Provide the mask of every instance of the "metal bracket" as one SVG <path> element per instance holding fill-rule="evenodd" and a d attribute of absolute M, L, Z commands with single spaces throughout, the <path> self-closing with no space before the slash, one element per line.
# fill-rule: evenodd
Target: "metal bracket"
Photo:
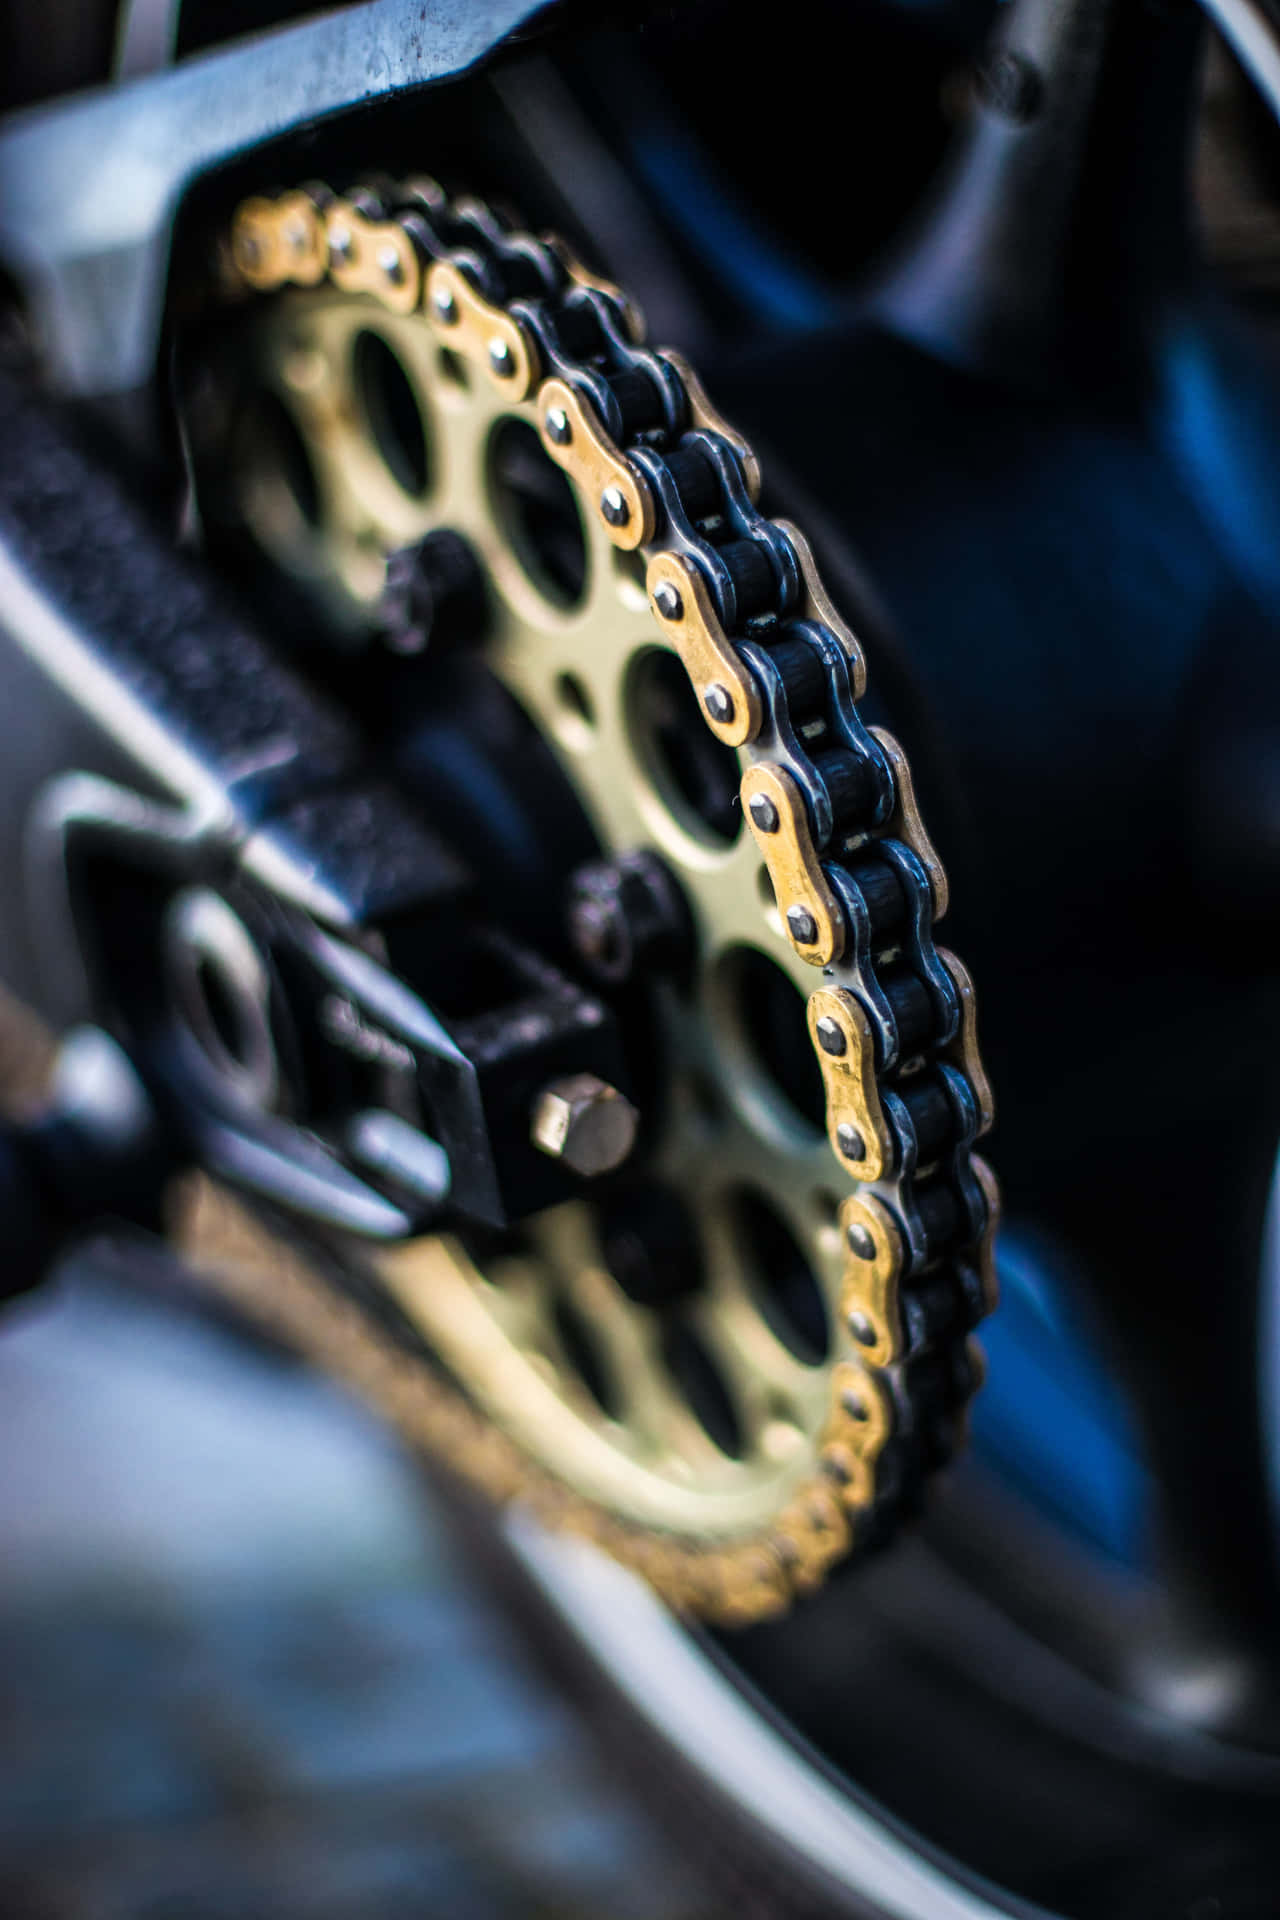
<path fill-rule="evenodd" d="M 61 391 L 85 397 L 128 393 L 144 385 L 153 371 L 161 329 L 172 227 L 182 197 L 199 176 L 300 124 L 459 76 L 542 9 L 543 0 L 370 0 L 363 4 L 228 47 L 162 72 L 12 117 L 0 127 L 0 256 L 29 292 L 50 377 Z"/>

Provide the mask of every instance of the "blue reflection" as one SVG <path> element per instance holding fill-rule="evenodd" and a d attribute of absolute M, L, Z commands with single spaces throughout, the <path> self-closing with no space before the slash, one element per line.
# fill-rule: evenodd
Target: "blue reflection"
<path fill-rule="evenodd" d="M 989 1379 L 974 1403 L 973 1435 L 976 1454 L 1050 1516 L 1089 1545 L 1136 1569 L 1148 1560 L 1147 1520 L 1151 1497 L 1136 1428 L 1089 1329 L 1083 1324 L 1077 1294 L 1048 1263 L 1033 1236 L 1015 1227 L 1003 1230 L 999 1245 L 1000 1309 L 982 1328 L 982 1343 L 990 1365 Z"/>
<path fill-rule="evenodd" d="M 714 264 L 727 288 L 754 309 L 758 317 L 781 330 L 805 330 L 833 320 L 839 309 L 834 293 L 823 282 L 776 245 L 726 183 L 719 179 L 695 142 L 674 125 L 663 125 L 659 130 L 634 133 L 629 143 L 631 164 L 674 226 L 705 260 Z"/>
<path fill-rule="evenodd" d="M 1280 604 L 1280 552 L 1275 535 L 1280 519 L 1280 483 L 1276 455 L 1280 429 L 1275 393 L 1275 364 L 1237 317 L 1208 306 L 1188 309 L 1167 320 L 1160 334 L 1154 386 L 1154 426 L 1200 511 L 1263 605 L 1274 611 Z"/>

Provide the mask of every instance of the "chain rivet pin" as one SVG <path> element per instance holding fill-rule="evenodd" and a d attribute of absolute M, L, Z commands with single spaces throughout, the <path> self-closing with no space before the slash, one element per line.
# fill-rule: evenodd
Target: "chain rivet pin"
<path fill-rule="evenodd" d="M 653 595 L 653 604 L 660 618 L 670 623 L 682 619 L 684 612 L 684 602 L 677 588 L 670 581 L 661 581 Z"/>
<path fill-rule="evenodd" d="M 871 1261 L 876 1257 L 876 1244 L 873 1236 L 866 1226 L 855 1221 L 847 1228 L 847 1239 L 851 1250 L 860 1260 Z"/>
<path fill-rule="evenodd" d="M 614 528 L 620 528 L 627 524 L 631 516 L 631 508 L 620 487 L 611 484 L 603 490 L 600 499 L 600 510 L 606 522 Z"/>
<path fill-rule="evenodd" d="M 786 921 L 788 929 L 794 941 L 800 946 L 809 946 L 816 943 L 818 936 L 817 922 L 809 910 L 799 905 L 794 905 L 787 910 Z"/>

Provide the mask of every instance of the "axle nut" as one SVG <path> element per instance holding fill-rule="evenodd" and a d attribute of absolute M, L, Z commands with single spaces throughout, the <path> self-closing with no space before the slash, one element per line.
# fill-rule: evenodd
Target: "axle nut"
<path fill-rule="evenodd" d="M 557 1079 L 542 1090 L 533 1104 L 531 1142 L 542 1152 L 561 1161 L 582 1176 L 592 1178 L 618 1167 L 627 1157 L 635 1142 L 639 1117 L 637 1110 L 617 1089 L 588 1072 Z"/>

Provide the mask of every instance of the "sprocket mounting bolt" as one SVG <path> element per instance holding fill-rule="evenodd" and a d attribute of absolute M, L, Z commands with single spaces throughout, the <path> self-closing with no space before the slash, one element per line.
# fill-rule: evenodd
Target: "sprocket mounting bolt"
<path fill-rule="evenodd" d="M 674 876 L 658 856 L 646 848 L 583 864 L 571 877 L 567 901 L 567 930 L 578 961 L 597 983 L 618 987 L 636 976 L 684 969 L 693 942 L 689 910 Z"/>
<path fill-rule="evenodd" d="M 634 1147 L 639 1121 L 638 1111 L 618 1090 L 589 1072 L 564 1077 L 547 1085 L 537 1097 L 532 1111 L 531 1134 L 532 1144 L 546 1155 L 560 1160 L 583 1177 L 594 1178 L 621 1165 Z"/>
<path fill-rule="evenodd" d="M 421 653 L 429 644 L 436 653 L 479 639 L 487 626 L 489 608 L 484 570 L 470 542 L 458 531 L 440 527 L 415 544 L 393 551 L 388 557 L 383 591 L 376 612 L 376 626 L 388 650 L 404 655 Z"/>

